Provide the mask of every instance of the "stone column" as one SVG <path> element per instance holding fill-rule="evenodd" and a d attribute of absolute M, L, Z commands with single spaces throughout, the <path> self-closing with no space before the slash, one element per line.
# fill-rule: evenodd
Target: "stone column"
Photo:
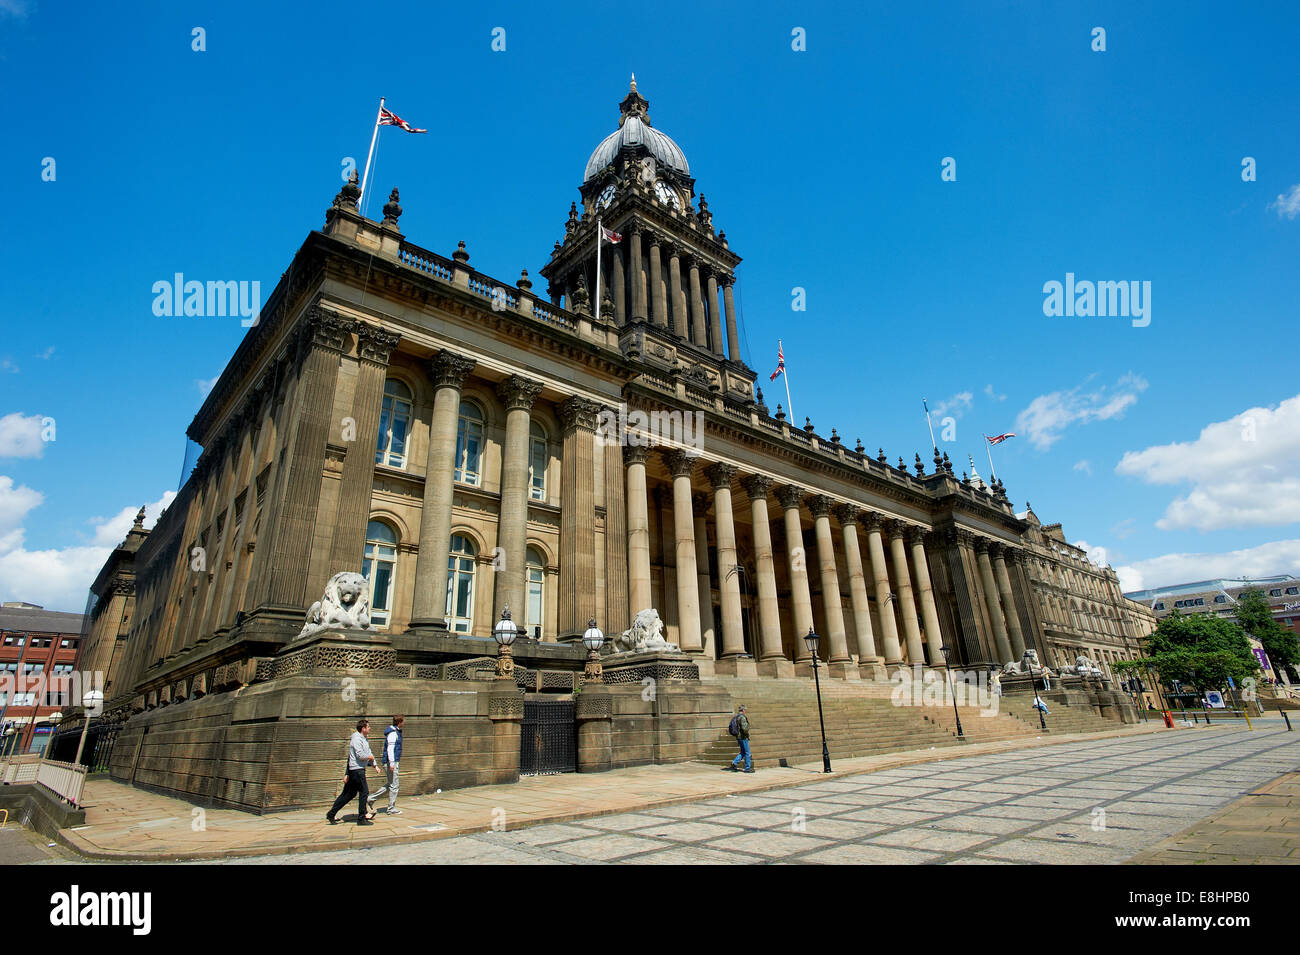
<path fill-rule="evenodd" d="M 683 652 L 697 654 L 702 652 L 697 574 L 697 560 L 692 511 L 691 473 L 697 460 L 696 456 L 680 451 L 663 452 L 664 461 L 673 477 L 673 511 L 675 535 L 676 570 L 676 587 L 678 602 L 678 628 L 680 647 Z"/>
<path fill-rule="evenodd" d="M 705 657 L 716 660 L 719 655 L 711 594 L 712 590 L 708 557 L 706 518 L 709 506 L 708 494 L 698 493 L 693 496 L 693 514 L 694 518 L 693 533 L 696 546 L 697 581 L 698 585 L 702 646 Z"/>
<path fill-rule="evenodd" d="M 722 335 L 722 328 L 719 307 L 717 275 L 711 270 L 708 275 L 707 284 L 708 297 L 707 306 L 712 350 L 720 357 L 724 355 L 724 345 Z"/>
<path fill-rule="evenodd" d="M 1013 657 L 1004 620 L 999 602 L 998 591 L 989 556 L 990 542 L 981 536 L 976 542 L 977 560 L 987 608 L 994 635 L 995 646 L 1000 662 L 1011 661 Z"/>
<path fill-rule="evenodd" d="M 268 602 L 274 606 L 304 611 L 313 598 L 308 589 L 309 565 L 322 485 L 322 472 L 340 360 L 351 322 L 317 307 L 312 310 L 299 331 L 299 384 L 296 394 L 296 430 L 289 448 L 290 457 L 283 501 L 274 535 L 269 570 Z"/>
<path fill-rule="evenodd" d="M 874 585 L 874 591 L 881 627 L 886 666 L 892 668 L 903 665 L 903 658 L 897 630 L 897 625 L 893 605 L 896 596 L 891 592 L 881 532 L 885 518 L 874 512 L 867 515 L 868 542 Z"/>
<path fill-rule="evenodd" d="M 513 375 L 498 385 L 497 392 L 506 410 L 506 415 L 498 526 L 498 544 L 502 549 L 502 560 L 495 566 L 494 581 L 493 622 L 501 619 L 503 610 L 509 605 L 513 616 L 523 620 L 525 610 L 529 476 L 529 457 L 531 409 L 542 389 L 542 383 L 517 375 Z"/>
<path fill-rule="evenodd" d="M 1026 646 L 1017 610 L 1010 579 L 1004 557 L 1005 548 L 1001 545 L 996 545 L 992 550 L 994 572 L 1005 613 L 1005 618 L 1008 630 L 1010 647 L 1012 652 L 1011 659 L 1019 660 L 1023 657 Z"/>
<path fill-rule="evenodd" d="M 942 651 L 943 639 L 933 595 L 932 583 L 929 571 L 925 548 L 925 533 L 920 527 L 913 527 L 909 533 L 909 538 L 922 618 L 926 641 L 930 652 L 931 666 L 936 667 L 946 666 L 945 658 Z"/>
<path fill-rule="evenodd" d="M 623 253 L 620 247 L 616 245 L 610 247 L 609 252 L 612 256 L 611 269 L 611 293 L 614 303 L 614 312 L 616 323 L 620 326 L 627 324 L 627 312 Z"/>
<path fill-rule="evenodd" d="M 738 567 L 732 500 L 731 482 L 736 472 L 735 466 L 718 462 L 712 465 L 705 472 L 713 488 L 714 498 L 717 563 L 718 567 L 722 632 L 719 659 L 724 660 L 744 655 L 743 612 L 740 591 L 740 571 Z"/>
<path fill-rule="evenodd" d="M 877 653 L 870 613 L 870 607 L 861 555 L 857 524 L 859 509 L 851 505 L 840 505 L 834 512 L 842 527 L 850 591 L 851 603 L 853 610 L 860 675 L 869 679 L 882 679 L 886 676 L 881 657 Z"/>
<path fill-rule="evenodd" d="M 723 288 L 723 295 L 727 336 L 728 358 L 733 361 L 740 362 L 740 348 L 733 294 L 734 276 L 727 276 Z"/>
<path fill-rule="evenodd" d="M 663 328 L 669 327 L 668 309 L 666 304 L 662 279 L 662 263 L 660 239 L 658 235 L 652 233 L 649 238 L 650 244 L 650 263 L 649 282 L 653 305 L 653 322 L 655 326 Z"/>
<path fill-rule="evenodd" d="M 629 608 L 630 588 L 629 584 L 627 507 L 625 491 L 625 478 L 622 442 L 626 440 L 623 435 L 607 437 L 602 443 L 603 463 L 604 495 L 606 512 L 605 531 L 605 570 L 606 592 L 605 598 L 606 618 L 601 628 L 612 634 L 620 633 L 630 627 L 632 612 Z M 612 414 L 618 413 L 612 409 L 605 409 Z M 648 582 L 648 565 L 646 576 Z"/>
<path fill-rule="evenodd" d="M 904 536 L 909 526 L 900 521 L 892 521 L 889 526 L 891 549 L 897 586 L 896 600 L 901 610 L 908 655 L 910 664 L 925 666 L 925 659 L 921 638 L 919 622 L 910 579 Z"/>
<path fill-rule="evenodd" d="M 631 276 L 632 321 L 645 321 L 647 316 L 646 311 L 646 280 L 642 257 L 641 227 L 633 222 L 630 230 L 631 234 L 629 247 Z M 652 265 L 654 247 L 652 244 Z"/>
<path fill-rule="evenodd" d="M 426 468 L 411 626 L 445 631 L 446 592 L 454 480 L 454 460 L 461 391 L 465 380 L 474 367 L 474 361 L 443 349 L 433 358 L 431 367 L 435 388 L 434 406 L 431 419 Z"/>
<path fill-rule="evenodd" d="M 628 445 L 622 449 L 627 471 L 627 539 L 629 574 L 630 615 L 634 617 L 638 612 L 652 607 L 650 550 L 646 464 L 648 452 L 645 447 Z"/>
<path fill-rule="evenodd" d="M 688 258 L 691 324 L 691 338 L 694 344 L 702 348 L 707 348 L 707 339 L 706 320 L 701 292 L 700 269 L 699 259 L 694 256 Z"/>
<path fill-rule="evenodd" d="M 379 423 L 389 357 L 400 340 L 400 335 L 375 326 L 356 323 L 358 371 L 351 413 L 354 420 L 354 433 L 348 442 L 343 464 L 334 534 L 330 554 L 330 574 L 345 570 L 359 571 L 364 558 L 364 547 L 370 511 Z"/>
<path fill-rule="evenodd" d="M 813 617 L 806 565 L 807 557 L 803 542 L 800 513 L 800 506 L 804 493 L 803 489 L 794 485 L 785 485 L 777 491 L 778 500 L 783 508 L 787 550 L 787 560 L 791 586 L 791 600 L 795 630 L 795 659 L 798 664 L 811 663 L 812 655 L 803 638 L 813 626 Z"/>
<path fill-rule="evenodd" d="M 741 482 L 750 500 L 756 563 L 755 573 L 760 625 L 759 675 L 778 677 L 792 677 L 794 673 L 793 665 L 785 659 L 782 644 L 774 561 L 770 531 L 767 494 L 774 482 L 764 475 L 752 475 Z"/>
<path fill-rule="evenodd" d="M 594 441 L 599 405 L 584 396 L 573 396 L 556 408 L 562 423 L 563 439 L 561 474 L 561 500 L 559 608 L 558 624 L 560 640 L 579 640 L 596 612 L 595 498 L 594 489 Z"/>
<path fill-rule="evenodd" d="M 837 571 L 835 553 L 830 523 L 830 512 L 834 502 L 826 495 L 816 495 L 808 501 L 813 515 L 821 582 L 827 641 L 824 645 L 829 674 L 844 679 L 859 679 L 859 674 L 850 657 L 843 615 L 842 600 Z"/>
<path fill-rule="evenodd" d="M 680 337 L 690 338 L 686 312 L 686 304 L 682 288 L 679 250 L 674 246 L 669 246 L 669 290 L 673 319 L 673 331 Z"/>

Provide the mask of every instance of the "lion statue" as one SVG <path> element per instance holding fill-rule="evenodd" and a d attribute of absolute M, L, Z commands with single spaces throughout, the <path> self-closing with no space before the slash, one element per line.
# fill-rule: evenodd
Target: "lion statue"
<path fill-rule="evenodd" d="M 1007 663 L 1002 669 L 1003 675 L 1036 675 L 1041 674 L 1052 675 L 1052 671 L 1041 665 L 1035 648 L 1027 648 L 1019 662 L 1012 661 Z"/>
<path fill-rule="evenodd" d="M 299 636 L 304 636 L 322 630 L 336 628 L 370 630 L 370 610 L 367 580 L 360 574 L 353 572 L 340 572 L 332 576 L 328 582 L 321 600 L 313 603 L 306 616 L 306 621 Z"/>
<path fill-rule="evenodd" d="M 1104 677 L 1104 673 L 1097 664 L 1086 655 L 1077 655 L 1073 664 L 1062 668 L 1062 673 L 1072 675 L 1097 678 Z"/>
<path fill-rule="evenodd" d="M 634 652 L 649 651 L 680 652 L 679 646 L 663 639 L 664 624 L 654 607 L 637 612 L 630 628 L 614 638 L 616 652 Z"/>

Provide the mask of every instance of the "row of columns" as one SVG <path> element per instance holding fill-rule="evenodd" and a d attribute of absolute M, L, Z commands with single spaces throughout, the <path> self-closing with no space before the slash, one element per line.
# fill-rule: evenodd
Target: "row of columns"
<path fill-rule="evenodd" d="M 797 485 L 782 485 L 777 491 L 785 532 L 796 663 L 808 663 L 812 656 L 801 638 L 813 625 L 813 605 L 803 544 L 801 508 L 806 504 L 813 515 L 828 663 L 849 668 L 855 650 L 861 665 L 875 666 L 881 662 L 872 623 L 866 574 L 859 537 L 859 523 L 865 524 L 874 593 L 878 605 L 884 665 L 893 667 L 925 661 L 923 641 L 928 645 L 932 665 L 942 665 L 942 638 L 921 528 L 842 504 L 825 495 L 809 496 Z M 710 591 L 707 560 L 696 551 L 705 530 L 698 499 L 692 498 L 692 477 L 699 458 L 685 451 L 660 451 L 672 477 L 678 634 L 682 651 L 696 654 L 704 649 L 701 608 Z M 755 585 L 759 623 L 754 657 L 776 674 L 785 659 L 768 504 L 773 479 L 755 473 L 740 480 L 749 500 L 755 558 Z M 738 468 L 716 461 L 703 470 L 713 490 L 721 609 L 719 660 L 741 656 L 745 651 L 736 540 L 732 486 Z M 625 448 L 629 574 L 632 612 L 652 605 L 646 465 L 650 449 L 631 445 Z M 841 525 L 854 627 L 852 650 L 844 617 L 835 541 L 830 519 L 833 513 Z M 892 591 L 886 553 L 887 538 L 896 589 Z M 902 622 L 901 640 L 893 603 Z"/>
<path fill-rule="evenodd" d="M 661 329 L 671 329 L 699 347 L 711 349 L 718 356 L 740 361 L 740 348 L 734 298 L 734 275 L 713 271 L 708 264 L 660 235 L 634 222 L 627 227 L 629 268 L 625 268 L 621 252 L 615 247 L 612 254 L 610 284 L 617 321 L 621 324 L 647 320 Z M 645 268 L 643 254 L 648 250 L 649 272 Z M 624 290 L 630 283 L 630 296 Z M 718 306 L 721 289 L 722 308 Z M 630 298 L 630 315 L 626 312 Z M 724 353 L 724 320 L 726 348 Z"/>

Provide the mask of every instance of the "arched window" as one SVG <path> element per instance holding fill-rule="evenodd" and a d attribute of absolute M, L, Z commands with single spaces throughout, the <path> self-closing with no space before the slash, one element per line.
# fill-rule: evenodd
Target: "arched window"
<path fill-rule="evenodd" d="M 473 485 L 479 485 L 481 481 L 481 458 L 483 442 L 483 416 L 478 407 L 470 401 L 461 401 L 458 423 L 454 480 Z"/>
<path fill-rule="evenodd" d="M 476 547 L 467 536 L 456 534 L 451 537 L 448 567 L 446 608 L 445 612 L 451 632 L 466 634 L 473 632 L 473 606 Z"/>
<path fill-rule="evenodd" d="M 538 626 L 545 628 L 544 609 L 545 568 L 543 559 L 535 548 L 529 547 L 527 551 L 526 564 L 526 614 L 524 623 L 528 634 L 532 635 Z"/>
<path fill-rule="evenodd" d="M 397 535 L 389 525 L 380 521 L 373 520 L 368 523 L 363 565 L 363 575 L 368 581 L 370 590 L 371 624 L 380 627 L 387 627 L 391 618 L 393 590 L 396 573 Z"/>
<path fill-rule="evenodd" d="M 530 428 L 529 465 L 530 499 L 544 501 L 546 497 L 546 481 L 549 452 L 546 434 L 539 424 L 534 421 Z"/>
<path fill-rule="evenodd" d="M 406 468 L 407 445 L 412 413 L 412 398 L 410 390 L 404 383 L 390 378 L 385 384 L 382 403 L 375 463 L 400 468 Z"/>

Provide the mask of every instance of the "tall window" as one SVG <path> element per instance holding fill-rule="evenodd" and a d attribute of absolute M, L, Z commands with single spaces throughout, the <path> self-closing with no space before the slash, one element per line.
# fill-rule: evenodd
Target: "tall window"
<path fill-rule="evenodd" d="M 526 569 L 526 614 L 525 627 L 530 636 L 534 633 L 536 627 L 545 627 L 544 612 L 544 581 L 545 577 L 544 562 L 538 551 L 530 546 L 527 550 Z"/>
<path fill-rule="evenodd" d="M 530 448 L 529 453 L 530 471 L 529 475 L 530 483 L 530 499 L 544 501 L 546 497 L 546 474 L 549 457 L 547 440 L 546 435 L 540 425 L 534 422 L 530 428 Z"/>
<path fill-rule="evenodd" d="M 406 468 L 407 445 L 412 413 L 412 396 L 409 388 L 399 380 L 389 379 L 385 384 L 375 461 L 376 464 L 384 464 L 398 468 Z"/>
<path fill-rule="evenodd" d="M 393 589 L 396 572 L 396 554 L 397 536 L 394 530 L 385 523 L 373 520 L 368 523 L 363 566 L 363 575 L 367 579 L 370 590 L 371 621 L 374 626 L 386 627 L 391 620 Z"/>
<path fill-rule="evenodd" d="M 460 406 L 458 423 L 454 480 L 473 485 L 479 485 L 481 481 L 480 469 L 483 440 L 483 420 L 481 411 L 472 402 L 463 401 Z"/>
<path fill-rule="evenodd" d="M 462 535 L 452 535 L 448 563 L 446 614 L 451 632 L 469 634 L 473 629 L 473 597 L 476 550 L 472 540 Z"/>

